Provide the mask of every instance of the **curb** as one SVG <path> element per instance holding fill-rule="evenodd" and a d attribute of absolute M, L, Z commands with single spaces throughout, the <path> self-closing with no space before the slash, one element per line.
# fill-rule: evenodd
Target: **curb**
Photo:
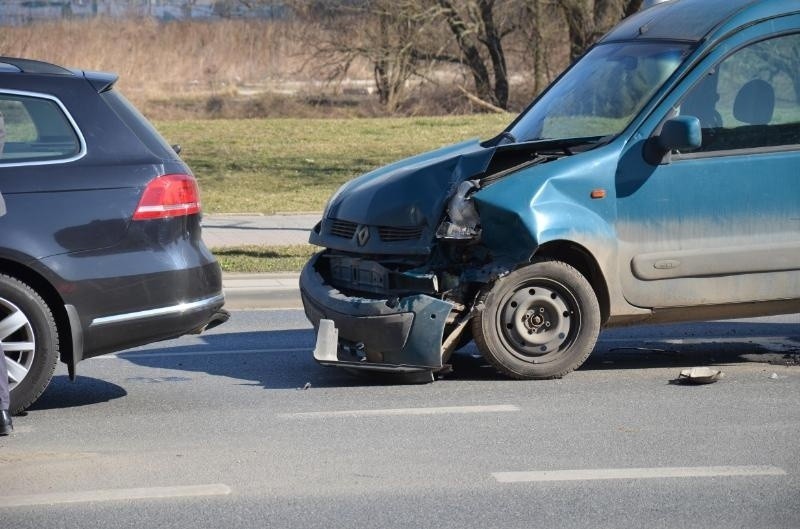
<path fill-rule="evenodd" d="M 302 307 L 299 291 L 299 273 L 266 273 L 262 274 L 230 273 L 225 273 L 222 278 L 223 290 L 226 298 L 225 307 L 230 310 L 263 309 L 297 309 Z"/>

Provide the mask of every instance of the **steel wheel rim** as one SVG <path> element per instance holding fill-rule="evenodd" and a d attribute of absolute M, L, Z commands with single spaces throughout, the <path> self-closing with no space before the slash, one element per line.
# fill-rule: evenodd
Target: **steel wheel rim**
<path fill-rule="evenodd" d="M 36 350 L 35 338 L 32 324 L 26 315 L 16 305 L 4 298 L 0 298 L 0 341 L 3 349 L 9 377 L 9 384 L 11 391 L 26 378 L 33 366 Z"/>
<path fill-rule="evenodd" d="M 581 316 L 578 302 L 574 294 L 567 288 L 556 281 L 545 279 L 538 279 L 522 283 L 505 295 L 499 305 L 500 309 L 496 312 L 496 322 L 502 339 L 509 351 L 520 360 L 531 363 L 541 363 L 552 361 L 575 342 L 580 326 Z"/>

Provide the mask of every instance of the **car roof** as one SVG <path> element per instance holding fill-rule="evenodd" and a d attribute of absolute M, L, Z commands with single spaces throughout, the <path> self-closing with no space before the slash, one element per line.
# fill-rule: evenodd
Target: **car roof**
<path fill-rule="evenodd" d="M 82 70 L 76 69 L 69 69 L 47 62 L 29 59 L 0 56 L 0 73 L 18 73 L 71 76 L 86 79 L 99 93 L 110 89 L 118 79 L 118 75 L 113 73 Z"/>
<path fill-rule="evenodd" d="M 701 41 L 726 22 L 735 20 L 742 25 L 761 18 L 779 15 L 798 11 L 798 4 L 796 0 L 670 0 L 641 11 L 626 19 L 604 36 L 601 42 L 643 39 L 675 40 L 693 42 Z"/>
<path fill-rule="evenodd" d="M 0 71 L 22 73 L 61 75 L 75 75 L 74 72 L 60 66 L 41 61 L 28 59 L 0 56 Z"/>

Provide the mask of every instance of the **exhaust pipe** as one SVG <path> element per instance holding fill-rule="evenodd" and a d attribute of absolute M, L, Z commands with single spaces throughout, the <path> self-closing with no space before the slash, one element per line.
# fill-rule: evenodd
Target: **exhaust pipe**
<path fill-rule="evenodd" d="M 230 319 L 230 313 L 223 309 L 221 309 L 212 315 L 208 322 L 194 330 L 188 334 L 201 334 L 201 333 L 214 328 L 226 322 Z"/>

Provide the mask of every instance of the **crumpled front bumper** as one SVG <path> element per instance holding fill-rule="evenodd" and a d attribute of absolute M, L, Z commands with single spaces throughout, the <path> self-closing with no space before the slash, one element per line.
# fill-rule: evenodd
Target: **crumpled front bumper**
<path fill-rule="evenodd" d="M 315 357 L 320 364 L 376 371 L 403 372 L 434 371 L 442 367 L 441 347 L 447 318 L 453 307 L 451 303 L 426 295 L 412 295 L 391 300 L 347 296 L 326 282 L 316 269 L 317 262 L 321 254 L 316 254 L 305 266 L 300 277 L 300 292 L 307 317 L 318 331 L 322 320 L 331 320 L 337 331 L 336 347 L 316 347 Z M 324 325 L 323 334 L 328 326 Z"/>

